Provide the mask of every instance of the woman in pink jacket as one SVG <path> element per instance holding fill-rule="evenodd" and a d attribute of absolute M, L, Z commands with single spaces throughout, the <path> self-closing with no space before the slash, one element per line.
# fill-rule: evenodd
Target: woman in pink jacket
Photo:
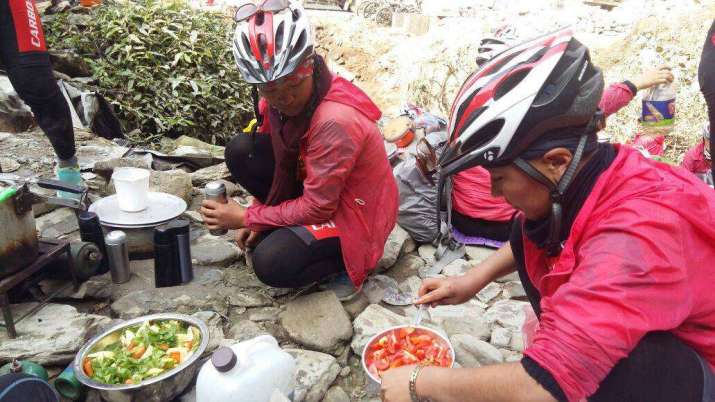
<path fill-rule="evenodd" d="M 441 174 L 450 175 L 470 166 L 483 165 L 490 173 L 493 193 L 506 199 L 520 213 L 508 244 L 463 276 L 424 281 L 417 304 L 458 304 L 469 300 L 490 282 L 516 270 L 540 322 L 532 344 L 525 349 L 522 361 L 477 368 L 402 367 L 384 372 L 382 379 L 382 400 L 388 402 L 433 400 L 443 402 L 508 401 L 582 401 L 713 402 L 715 395 L 715 295 L 711 286 L 715 271 L 715 229 L 710 218 L 715 217 L 715 192 L 687 171 L 648 159 L 631 147 L 597 142 L 597 134 L 605 119 L 598 107 L 604 87 L 602 72 L 591 62 L 588 49 L 577 41 L 567 28 L 508 49 L 467 79 L 455 99 L 449 125 L 450 145 L 440 160 Z"/>
<path fill-rule="evenodd" d="M 289 0 L 269 0 L 259 6 L 249 3 L 238 9 L 236 14 L 237 26 L 233 46 L 237 65 L 245 80 L 254 86 L 254 102 L 259 123 L 251 134 L 239 134 L 226 146 L 226 163 L 236 181 L 255 197 L 253 205 L 246 209 L 231 200 L 227 205 L 205 200 L 201 209 L 208 227 L 238 229 L 236 239 L 241 248 L 254 247 L 253 266 L 259 280 L 273 287 L 299 287 L 333 278 L 333 288 L 340 297 L 349 297 L 360 286 L 383 253 L 384 244 L 396 221 L 398 201 L 397 189 L 376 122 L 382 114 L 366 94 L 349 82 L 332 74 L 321 57 L 314 54 L 310 25 L 302 7 Z"/>

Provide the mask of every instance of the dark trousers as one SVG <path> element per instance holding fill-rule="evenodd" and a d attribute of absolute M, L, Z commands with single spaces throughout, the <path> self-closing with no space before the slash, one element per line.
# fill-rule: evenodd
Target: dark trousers
<path fill-rule="evenodd" d="M 38 13 L 28 10 L 25 0 L 0 0 L 0 63 L 7 71 L 8 77 L 18 95 L 31 109 L 40 127 L 48 137 L 58 157 L 63 160 L 70 160 L 75 154 L 74 132 L 69 108 L 54 78 L 49 56 L 44 45 L 44 38 Z"/>
<path fill-rule="evenodd" d="M 501 222 L 488 221 L 476 218 L 473 218 L 462 214 L 453 209 L 452 212 L 452 225 L 460 232 L 468 236 L 475 236 L 503 242 L 509 240 L 511 229 L 511 221 Z"/>
<path fill-rule="evenodd" d="M 284 288 L 296 288 L 319 282 L 339 273 L 345 272 L 339 238 L 335 229 L 326 225 L 308 225 L 279 228 L 261 233 L 260 240 L 253 253 L 253 267 L 258 278 L 264 283 L 270 286 Z M 226 164 L 235 181 L 261 202 L 265 202 L 271 186 L 274 169 L 274 160 L 270 137 L 264 134 L 258 134 L 254 137 L 243 133 L 235 136 L 227 145 L 225 151 Z"/>
<path fill-rule="evenodd" d="M 714 20 L 705 40 L 698 72 L 698 77 L 701 90 L 707 105 L 711 136 L 710 137 L 710 148 L 712 153 L 715 148 L 715 139 L 712 133 L 715 132 L 715 20 Z M 715 163 L 713 166 L 713 177 L 715 177 Z"/>

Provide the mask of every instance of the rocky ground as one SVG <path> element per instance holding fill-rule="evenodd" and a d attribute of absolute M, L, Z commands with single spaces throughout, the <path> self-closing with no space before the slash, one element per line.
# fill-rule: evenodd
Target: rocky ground
<path fill-rule="evenodd" d="M 360 363 L 362 348 L 372 335 L 390 326 L 411 323 L 415 307 L 393 307 L 380 302 L 381 294 L 373 287 L 350 302 L 340 303 L 334 294 L 313 288 L 294 290 L 269 288 L 257 280 L 242 253 L 231 240 L 232 233 L 219 237 L 210 235 L 203 226 L 197 210 L 202 198 L 201 188 L 208 180 L 226 179 L 225 164 L 219 164 L 192 172 L 177 169 L 152 171 L 152 188 L 185 198 L 190 206 L 185 216 L 192 220 L 192 254 L 196 280 L 185 286 L 157 289 L 153 285 L 153 260 L 132 260 L 132 279 L 123 285 L 112 284 L 109 274 L 93 277 L 75 290 L 66 290 L 52 303 L 18 325 L 19 338 L 11 340 L 0 330 L 0 363 L 16 357 L 32 360 L 49 367 L 54 375 L 69 362 L 83 343 L 99 330 L 122 320 L 159 312 L 177 312 L 196 315 L 206 321 L 211 329 L 210 351 L 219 345 L 246 340 L 261 334 L 271 334 L 299 360 L 297 401 L 360 401 L 373 399 Z M 519 359 L 523 346 L 520 328 L 524 317 L 524 292 L 517 278 L 512 276 L 487 287 L 466 305 L 432 308 L 423 323 L 447 335 L 455 346 L 458 365 L 469 367 Z M 378 278 L 392 278 L 407 294 L 414 294 L 420 285 L 419 270 L 434 261 L 432 245 L 416 245 L 405 231 L 396 226 L 385 247 Z M 147 166 L 145 157 L 122 157 L 127 148 L 78 130 L 77 141 L 84 177 L 90 185 L 93 199 L 109 194 L 112 187 L 106 180 L 115 166 Z M 0 132 L 0 152 L 3 169 L 22 175 L 51 175 L 53 160 L 48 141 L 38 129 L 24 132 Z M 41 237 L 79 239 L 75 215 L 70 209 L 36 205 L 37 227 Z M 490 254 L 489 249 L 469 248 L 465 257 L 445 267 L 445 276 L 460 275 Z M 46 294 L 56 290 L 63 282 L 45 280 L 41 285 Z M 228 190 L 239 202 L 247 203 L 246 195 L 234 184 Z M 16 315 L 34 306 L 31 302 L 12 306 Z M 190 394 L 181 401 L 192 400 Z"/>
<path fill-rule="evenodd" d="M 257 280 L 242 253 L 232 241 L 232 233 L 219 237 L 208 234 L 197 211 L 203 197 L 200 189 L 209 181 L 229 178 L 221 148 L 183 138 L 163 141 L 161 149 L 174 159 L 143 153 L 127 156 L 129 148 L 77 129 L 79 158 L 92 201 L 112 193 L 111 174 L 116 166 L 152 167 L 152 189 L 183 197 L 190 207 L 184 216 L 192 221 L 192 254 L 196 279 L 186 286 L 154 289 L 152 260 L 132 260 L 132 280 L 122 285 L 113 284 L 108 274 L 94 277 L 75 290 L 63 292 L 55 301 L 18 325 L 19 338 L 10 341 L 0 329 L 0 364 L 14 357 L 29 359 L 48 366 L 55 377 L 90 336 L 117 321 L 157 312 L 178 312 L 197 315 L 211 327 L 210 351 L 220 345 L 246 340 L 262 334 L 272 334 L 298 361 L 296 401 L 376 401 L 374 387 L 369 387 L 360 363 L 360 354 L 369 337 L 390 326 L 411 323 L 415 307 L 394 307 L 381 302 L 380 286 L 370 286 L 356 299 L 342 303 L 331 293 L 314 288 L 295 290 L 268 288 Z M 642 49 L 652 47 L 677 64 L 686 80 L 679 106 L 693 122 L 679 130 L 686 133 L 702 115 L 703 107 L 697 103 L 693 68 L 700 43 L 695 39 L 711 11 L 703 2 L 666 0 L 648 2 L 648 7 L 638 7 L 642 2 L 628 0 L 611 12 L 583 5 L 579 0 L 547 2 L 518 1 L 508 9 L 492 1 L 478 1 L 479 6 L 457 16 L 444 17 L 430 16 L 430 31 L 419 36 L 394 27 L 382 27 L 353 14 L 329 12 L 314 13 L 319 48 L 337 71 L 360 84 L 389 115 L 395 115 L 405 101 L 418 101 L 438 113 L 444 113 L 457 86 L 472 67 L 477 40 L 505 22 L 516 23 L 523 38 L 568 23 L 575 24 L 588 44 L 605 50 L 595 56 L 605 67 L 609 79 L 625 79 L 641 67 L 635 60 Z M 488 286 L 465 305 L 433 308 L 422 322 L 448 336 L 455 348 L 457 364 L 467 368 L 520 359 L 524 343 L 521 327 L 529 308 L 519 278 L 512 274 Z M 0 164 L 6 172 L 51 177 L 54 161 L 49 142 L 33 124 L 31 114 L 13 94 L 6 79 L 0 75 Z M 434 247 L 416 244 L 403 229 L 394 228 L 376 272 L 368 283 L 393 283 L 407 294 L 415 294 L 420 284 L 420 269 L 433 263 Z M 78 239 L 77 223 L 72 210 L 42 204 L 36 206 L 37 228 L 41 237 Z M 468 247 L 465 257 L 445 267 L 444 276 L 460 275 L 488 256 L 492 250 Z M 625 135 L 636 109 L 628 109 L 629 116 L 614 118 L 609 122 L 613 136 Z M 250 201 L 245 191 L 226 181 L 229 194 L 246 206 Z M 47 294 L 64 284 L 45 280 L 41 287 Z M 13 305 L 16 315 L 33 307 L 31 303 Z M 675 47 L 680 31 L 688 48 Z M 193 401 L 191 387 L 180 401 Z M 683 144 L 692 143 L 694 136 L 685 135 Z"/>

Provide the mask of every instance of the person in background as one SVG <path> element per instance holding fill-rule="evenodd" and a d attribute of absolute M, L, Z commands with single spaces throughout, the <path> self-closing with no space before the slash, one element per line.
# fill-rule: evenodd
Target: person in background
<path fill-rule="evenodd" d="M 376 123 L 382 113 L 365 93 L 348 81 L 331 73 L 322 58 L 314 53 L 310 24 L 303 8 L 293 1 L 268 0 L 257 6 L 249 2 L 236 11 L 237 25 L 233 45 L 237 66 L 243 77 L 254 89 L 254 105 L 258 122 L 250 134 L 238 134 L 226 145 L 226 163 L 235 180 L 254 197 L 253 205 L 245 209 L 231 199 L 227 205 L 205 200 L 201 210 L 208 228 L 238 229 L 236 239 L 240 248 L 255 247 L 252 257 L 254 271 L 261 281 L 273 287 L 296 288 L 332 279 L 328 287 L 342 299 L 354 295 L 383 253 L 385 241 L 396 223 L 398 202 L 397 186 L 388 161 L 382 137 Z"/>
<path fill-rule="evenodd" d="M 710 279 L 715 275 L 715 228 L 706 217 L 715 215 L 715 192 L 685 170 L 649 159 L 630 146 L 598 142 L 598 133 L 606 119 L 599 107 L 604 87 L 602 71 L 591 62 L 588 49 L 567 28 L 513 47 L 467 78 L 454 100 L 449 131 L 450 144 L 440 161 L 440 171 L 445 177 L 472 166 L 484 166 L 490 173 L 493 195 L 504 197 L 518 212 L 508 244 L 460 277 L 425 279 L 416 304 L 440 305 L 465 303 L 492 281 L 516 270 L 540 324 L 521 361 L 475 368 L 399 367 L 382 373 L 381 388 L 383 402 L 403 402 L 433 400 L 442 402 L 521 401 L 541 402 L 582 401 L 712 402 L 715 395 L 715 302 Z"/>
<path fill-rule="evenodd" d="M 73 127 L 69 107 L 54 77 L 39 14 L 33 0 L 0 0 L 0 64 L 5 67 L 9 79 L 18 95 L 31 109 L 38 124 L 50 141 L 57 157 L 56 175 L 59 180 L 72 184 L 82 184 L 76 152 Z M 77 197 L 60 191 L 59 196 Z"/>
<path fill-rule="evenodd" d="M 715 19 L 714 19 L 705 39 L 702 53 L 699 65 L 698 74 L 698 78 L 701 91 L 705 99 L 708 111 L 709 128 L 715 127 Z M 715 165 L 711 161 L 711 177 L 715 177 Z M 710 150 L 713 146 L 713 139 L 709 136 Z"/>
<path fill-rule="evenodd" d="M 707 172 L 711 170 L 712 166 L 711 150 L 710 145 L 711 132 L 709 123 L 705 123 L 703 127 L 702 138 L 695 146 L 688 150 L 684 156 L 681 166 L 693 173 L 702 179 L 707 177 Z"/>

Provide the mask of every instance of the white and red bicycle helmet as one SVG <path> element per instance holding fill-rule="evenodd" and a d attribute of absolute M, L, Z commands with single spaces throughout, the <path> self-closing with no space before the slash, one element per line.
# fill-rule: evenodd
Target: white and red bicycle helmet
<path fill-rule="evenodd" d="M 571 29 L 564 29 L 523 43 L 502 52 L 469 77 L 459 91 L 451 110 L 448 131 L 451 143 L 438 162 L 441 176 L 445 177 L 477 165 L 494 166 L 513 164 L 530 177 L 548 188 L 552 204 L 548 250 L 549 255 L 559 254 L 563 196 L 575 174 L 589 138 L 595 143 L 595 134 L 604 122 L 598 107 L 603 91 L 604 83 L 601 71 L 591 63 L 588 49 L 574 38 Z M 551 145 L 575 136 L 579 139 L 571 163 L 558 183 L 552 182 L 520 156 L 539 140 L 548 140 Z"/>
<path fill-rule="evenodd" d="M 461 87 L 451 109 L 449 125 L 450 144 L 440 161 L 442 175 L 449 175 L 476 165 L 495 165 L 511 163 L 521 153 L 544 134 L 571 127 L 576 128 L 586 127 L 594 119 L 603 90 L 603 77 L 599 69 L 591 63 L 588 49 L 574 38 L 570 29 L 564 29 L 526 42 L 504 51 L 470 76 Z"/>
<path fill-rule="evenodd" d="M 247 3 L 240 7 L 236 13 L 237 25 L 233 40 L 233 52 L 237 66 L 243 77 L 249 84 L 258 84 L 271 82 L 283 77 L 295 71 L 307 57 L 313 54 L 314 44 L 309 22 L 303 7 L 293 0 L 266 0 L 258 5 L 251 3 Z"/>

